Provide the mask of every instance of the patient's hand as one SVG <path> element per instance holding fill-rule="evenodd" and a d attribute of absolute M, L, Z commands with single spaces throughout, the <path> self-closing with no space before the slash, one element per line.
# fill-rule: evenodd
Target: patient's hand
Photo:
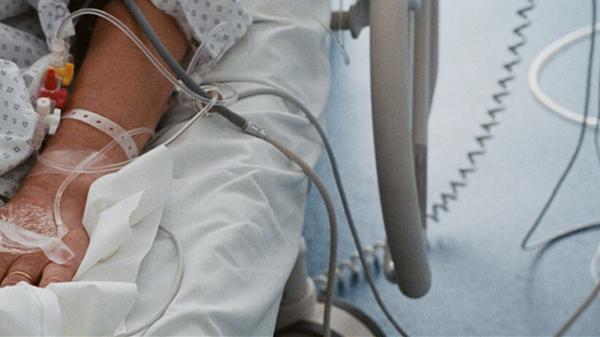
<path fill-rule="evenodd" d="M 104 21 L 98 21 L 94 29 L 85 60 L 78 71 L 76 80 L 72 86 L 68 108 L 80 108 L 95 112 L 113 121 L 126 130 L 142 127 L 155 128 L 164 110 L 172 88 L 162 76 L 121 32 Z M 61 215 L 69 231 L 62 240 L 76 256 L 64 265 L 51 264 L 42 251 L 19 255 L 0 253 L 0 272 L 1 286 L 12 285 L 22 281 L 42 286 L 55 282 L 70 281 L 80 265 L 89 243 L 89 238 L 81 223 L 89 186 L 96 177 L 81 176 L 68 186 L 61 203 Z M 42 232 L 55 230 L 54 221 L 46 221 L 49 214 L 51 220 L 55 196 L 65 176 L 53 173 L 29 176 L 21 189 L 5 208 L 0 208 L 0 216 L 16 218 L 12 222 L 29 230 Z M 57 132 L 45 146 L 44 154 L 82 151 L 86 153 L 95 153 L 113 140 L 102 132 L 79 121 L 63 120 Z M 150 1 L 137 1 L 140 7 L 169 51 L 179 60 L 183 59 L 188 46 L 186 39 L 173 18 L 154 7 Z M 104 9 L 119 18 L 139 35 L 144 43 L 149 44 L 120 0 L 110 0 Z M 126 159 L 124 153 L 117 148 L 104 154 L 111 163 L 121 162 Z M 31 221 L 26 211 L 32 207 L 42 211 L 45 215 Z M 149 135 L 134 136 L 138 149 L 143 147 Z M 67 158 L 61 157 L 57 162 L 62 162 Z"/>
<path fill-rule="evenodd" d="M 91 179 L 82 176 L 74 181 L 65 192 L 61 204 L 61 214 L 68 231 L 62 241 L 74 252 L 74 257 L 63 265 L 56 264 L 49 261 L 42 251 L 38 250 L 30 253 L 20 254 L 0 253 L 0 286 L 8 286 L 23 282 L 44 287 L 50 283 L 71 281 L 76 272 L 86 252 L 89 242 L 88 236 L 81 222 L 87 194 Z M 28 230 L 47 235 L 55 235 L 56 229 L 53 219 L 53 211 L 55 195 L 65 176 L 53 174 L 43 174 L 34 176 L 28 178 L 14 198 L 4 207 L 0 209 L 0 219 L 5 219 L 12 223 Z"/>

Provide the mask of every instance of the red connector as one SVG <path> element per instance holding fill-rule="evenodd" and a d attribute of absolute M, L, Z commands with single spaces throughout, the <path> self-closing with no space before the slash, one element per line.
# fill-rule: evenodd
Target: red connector
<path fill-rule="evenodd" d="M 63 109 L 65 107 L 68 96 L 68 91 L 64 88 L 59 88 L 59 83 L 57 75 L 55 69 L 48 69 L 45 75 L 44 79 L 43 88 L 40 89 L 39 97 L 45 97 L 49 98 L 54 101 L 55 108 Z"/>
<path fill-rule="evenodd" d="M 56 72 L 54 69 L 51 68 L 47 70 L 44 81 L 44 89 L 45 89 L 49 91 L 53 91 L 57 89 L 58 85 L 58 80 Z"/>

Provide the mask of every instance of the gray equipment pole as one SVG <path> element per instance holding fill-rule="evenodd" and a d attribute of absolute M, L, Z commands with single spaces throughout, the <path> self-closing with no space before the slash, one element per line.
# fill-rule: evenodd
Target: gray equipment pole
<path fill-rule="evenodd" d="M 415 161 L 415 147 L 426 145 L 427 114 L 431 95 L 431 84 L 423 84 L 427 80 L 420 75 L 413 79 L 412 44 L 411 14 L 409 10 L 409 0 L 379 0 L 370 2 L 372 99 L 374 132 L 379 186 L 383 215 L 391 258 L 394 263 L 394 279 L 403 293 L 410 297 L 417 298 L 426 294 L 431 285 L 431 274 L 426 252 L 426 240 L 419 200 L 419 184 L 423 190 L 423 182 L 417 184 L 417 179 L 424 173 L 422 164 Z M 426 86 L 426 94 L 417 96 L 415 101 L 420 112 L 419 116 L 413 116 L 413 80 L 420 84 L 415 87 L 418 92 Z M 432 6 L 421 4 L 421 8 L 428 8 L 425 14 L 416 15 L 415 21 L 420 25 L 430 16 Z M 422 53 L 430 47 L 430 42 L 416 42 L 418 53 Z M 418 67 L 430 68 L 431 62 L 418 63 Z M 424 57 L 417 54 L 415 60 Z M 424 157 L 419 160 L 424 163 Z M 417 174 L 417 169 L 423 173 Z"/>

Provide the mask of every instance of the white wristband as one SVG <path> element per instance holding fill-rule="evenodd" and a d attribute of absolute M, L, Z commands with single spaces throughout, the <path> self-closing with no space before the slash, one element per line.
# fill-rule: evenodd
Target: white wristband
<path fill-rule="evenodd" d="M 74 109 L 62 115 L 62 119 L 71 119 L 81 121 L 103 132 L 115 140 L 120 146 L 127 156 L 129 160 L 138 156 L 139 152 L 136 144 L 132 137 L 120 126 L 109 119 L 93 112 L 82 109 Z"/>

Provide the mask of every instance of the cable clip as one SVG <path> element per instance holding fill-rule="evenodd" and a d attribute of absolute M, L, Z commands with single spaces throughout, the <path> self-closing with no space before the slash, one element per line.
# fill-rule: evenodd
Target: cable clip
<path fill-rule="evenodd" d="M 223 96 L 220 91 L 218 87 L 213 85 L 204 85 L 200 87 L 207 93 L 207 95 L 217 102 L 223 101 Z M 211 109 L 204 111 L 204 109 L 208 103 L 203 102 L 195 99 L 193 102 L 193 106 L 196 112 L 201 114 L 203 111 L 205 116 L 213 112 Z"/>
<path fill-rule="evenodd" d="M 266 133 L 265 130 L 259 127 L 253 123 L 252 122 L 248 122 L 243 131 L 248 134 L 258 138 L 262 139 L 266 137 Z"/>

